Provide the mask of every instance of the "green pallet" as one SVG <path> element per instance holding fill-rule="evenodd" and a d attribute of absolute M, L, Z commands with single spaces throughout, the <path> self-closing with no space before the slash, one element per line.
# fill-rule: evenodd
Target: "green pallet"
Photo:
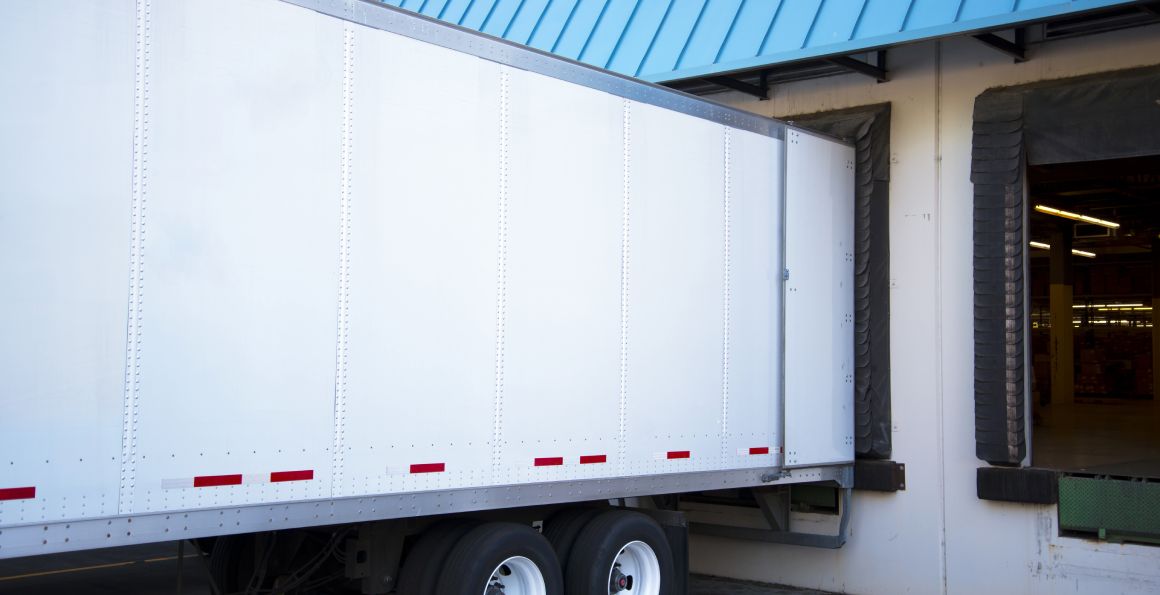
<path fill-rule="evenodd" d="M 1117 541 L 1127 540 L 1160 543 L 1160 483 L 1139 481 L 1066 476 L 1059 479 L 1059 518 L 1061 531 L 1096 533 L 1102 539 Z"/>

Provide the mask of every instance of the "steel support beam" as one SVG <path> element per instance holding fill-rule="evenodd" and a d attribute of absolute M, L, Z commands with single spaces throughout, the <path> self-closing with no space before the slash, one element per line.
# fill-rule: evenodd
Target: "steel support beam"
<path fill-rule="evenodd" d="M 789 485 L 778 486 L 761 487 L 753 489 L 753 495 L 766 521 L 773 531 L 789 532 L 789 519 L 791 499 Z"/>
<path fill-rule="evenodd" d="M 1152 271 L 1153 287 L 1151 304 L 1152 308 L 1151 317 L 1152 321 L 1153 405 L 1160 408 L 1160 239 L 1153 231 L 1152 248 Z"/>
<path fill-rule="evenodd" d="M 857 73 L 873 78 L 878 82 L 885 82 L 889 79 L 885 64 L 885 58 L 886 54 L 885 50 L 880 50 L 876 52 L 876 64 L 872 64 L 847 56 L 838 56 L 826 58 L 825 61 Z"/>
<path fill-rule="evenodd" d="M 767 87 L 763 84 L 760 86 L 748 83 L 726 76 L 706 77 L 704 80 L 723 87 L 753 96 L 761 100 L 768 100 Z M 765 76 L 763 72 L 762 81 L 764 82 Z"/>
<path fill-rule="evenodd" d="M 999 36 L 993 33 L 985 33 L 974 35 L 975 39 L 988 46 L 1013 58 L 1016 63 L 1027 61 L 1025 42 L 1025 35 L 1023 29 L 1015 29 L 1015 41 L 1010 41 Z"/>
<path fill-rule="evenodd" d="M 840 548 L 846 543 L 848 534 L 850 497 L 851 489 L 840 489 L 841 497 L 839 529 L 837 535 L 824 535 L 794 532 L 785 530 L 752 528 L 705 523 L 690 523 L 689 527 L 692 533 L 738 539 L 830 549 Z"/>
<path fill-rule="evenodd" d="M 1050 237 L 1051 243 L 1049 273 L 1049 303 L 1051 318 L 1050 338 L 1051 402 L 1057 406 L 1074 404 L 1075 391 L 1075 344 L 1073 323 L 1074 281 L 1072 245 L 1073 241 L 1073 225 L 1068 222 L 1057 224 Z"/>

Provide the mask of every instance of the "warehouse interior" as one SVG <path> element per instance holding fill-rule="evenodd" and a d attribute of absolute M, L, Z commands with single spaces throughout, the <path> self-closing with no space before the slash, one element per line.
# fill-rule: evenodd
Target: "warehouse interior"
<path fill-rule="evenodd" d="M 1028 166 L 1030 327 L 1032 358 L 1032 465 L 1064 471 L 1137 478 L 1160 478 L 1160 378 L 1156 374 L 1160 366 L 1160 168 L 1160 155 L 1084 162 Z"/>

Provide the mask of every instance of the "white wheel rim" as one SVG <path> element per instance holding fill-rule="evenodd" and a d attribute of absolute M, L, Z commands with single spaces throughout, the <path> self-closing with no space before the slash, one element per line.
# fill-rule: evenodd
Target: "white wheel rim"
<path fill-rule="evenodd" d="M 608 594 L 633 595 L 660 595 L 662 586 L 660 565 L 657 556 L 650 546 L 641 541 L 632 541 L 621 548 L 610 569 L 608 580 Z"/>
<path fill-rule="evenodd" d="M 546 582 L 540 569 L 532 560 L 522 556 L 513 556 L 500 563 L 493 571 L 483 591 L 484 595 L 547 595 Z"/>

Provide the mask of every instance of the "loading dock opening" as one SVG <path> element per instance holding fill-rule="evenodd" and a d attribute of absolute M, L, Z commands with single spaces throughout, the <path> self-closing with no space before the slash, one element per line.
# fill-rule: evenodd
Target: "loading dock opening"
<path fill-rule="evenodd" d="M 1030 239 L 1029 268 L 1033 422 L 1032 463 L 1038 467 L 1130 477 L 1160 477 L 1160 412 L 1154 390 L 1159 325 L 1154 324 L 1157 286 L 1154 282 L 1160 238 L 1160 156 L 1033 166 L 1028 167 Z M 1101 225 L 1069 218 L 1073 214 L 1100 220 Z"/>
<path fill-rule="evenodd" d="M 1152 400 L 1139 398 L 1155 392 L 1149 333 L 1158 325 L 1144 314 L 1153 312 L 1152 258 L 1160 232 L 1150 211 L 1155 198 L 1156 159 L 1160 152 L 1158 97 L 1160 69 L 1151 67 L 988 90 L 975 100 L 971 179 L 974 184 L 975 396 L 977 458 L 995 465 L 978 470 L 977 491 L 979 499 L 1058 504 L 1060 534 L 1094 535 L 1103 538 L 1155 542 L 1160 536 L 1158 513 L 1148 504 L 1159 496 Z M 1100 260 L 1099 254 L 1083 246 L 1109 251 L 1121 267 L 1108 275 L 1087 264 L 1077 281 L 1075 259 Z M 1037 275 L 1034 252 L 1050 250 L 1050 264 Z M 1089 400 L 1113 403 L 1142 411 L 1090 408 Z M 1113 336 L 1108 325 L 1133 329 Z M 1044 330 L 1044 307 L 1049 313 Z"/>

